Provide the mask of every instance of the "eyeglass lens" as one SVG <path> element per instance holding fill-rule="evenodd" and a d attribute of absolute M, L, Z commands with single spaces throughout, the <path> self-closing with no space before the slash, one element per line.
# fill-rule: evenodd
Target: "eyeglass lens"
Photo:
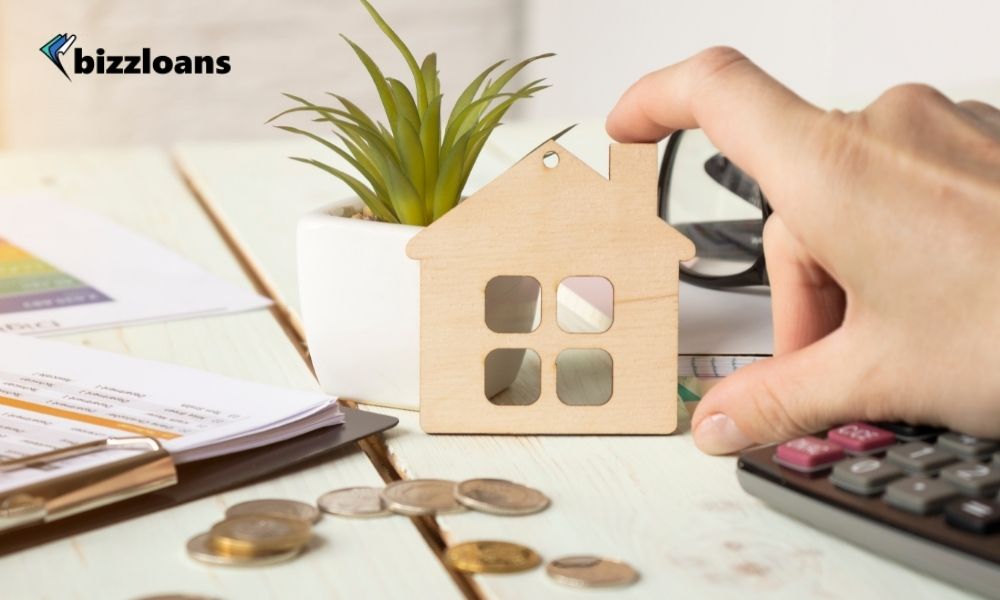
<path fill-rule="evenodd" d="M 714 277 L 734 275 L 748 270 L 762 254 L 763 220 L 761 192 L 756 182 L 720 153 L 700 130 L 690 130 L 673 134 L 683 136 L 678 140 L 669 177 L 661 194 L 665 195 L 663 205 L 665 220 L 695 243 L 697 257 L 682 264 L 682 268 L 690 273 Z"/>

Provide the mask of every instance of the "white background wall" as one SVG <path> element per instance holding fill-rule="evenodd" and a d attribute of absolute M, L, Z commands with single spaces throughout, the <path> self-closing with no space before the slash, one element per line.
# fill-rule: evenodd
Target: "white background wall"
<path fill-rule="evenodd" d="M 612 2 L 605 0 L 543 1 L 526 2 L 525 51 L 553 50 L 561 55 L 536 71 L 550 76 L 555 86 L 525 109 L 527 115 L 547 117 L 568 116 L 576 118 L 605 114 L 625 88 L 644 73 L 682 59 L 703 48 L 721 44 L 737 47 L 809 100 L 826 105 L 852 105 L 873 100 L 880 91 L 898 82 L 926 81 L 956 94 L 987 94 L 1000 105 L 1000 2 L 985 0 L 709 0 L 623 0 Z"/>
<path fill-rule="evenodd" d="M 26 148 L 61 144 L 68 145 L 165 143 L 183 139 L 244 139 L 286 134 L 262 125 L 266 119 L 291 104 L 279 94 L 286 91 L 318 101 L 326 90 L 340 93 L 374 109 L 377 99 L 367 74 L 339 33 L 345 33 L 370 53 L 390 74 L 407 81 L 408 70 L 357 0 L 4 0 L 0 0 L 0 147 Z M 444 89 L 453 98 L 482 68 L 500 58 L 515 55 L 519 42 L 518 0 L 373 0 L 387 20 L 397 28 L 419 59 L 430 51 L 438 51 Z M 109 53 L 139 53 L 144 46 L 162 55 L 230 54 L 233 71 L 225 75 L 76 76 L 70 84 L 38 50 L 57 33 L 77 34 L 76 44 L 92 53 L 100 45 Z"/>
<path fill-rule="evenodd" d="M 547 118 L 566 123 L 603 116 L 630 83 L 642 74 L 715 44 L 735 45 L 808 98 L 824 105 L 855 106 L 895 83 L 916 79 L 933 83 L 958 96 L 979 95 L 1000 104 L 1000 2 L 981 0 L 767 0 L 754 2 L 735 0 L 374 0 L 418 55 L 438 50 L 445 90 L 450 98 L 484 66 L 500 58 L 518 58 L 551 49 L 560 55 L 537 65 L 532 75 L 548 77 L 554 86 L 520 108 L 515 118 Z M 370 51 L 394 75 L 404 78 L 406 71 L 356 0 L 67 0 L 56 3 L 33 0 L 0 0 L 0 148 L 29 148 L 62 145 L 165 143 L 195 139 L 249 139 L 281 134 L 262 125 L 264 120 L 285 106 L 281 90 L 319 99 L 324 91 L 338 91 L 374 108 L 375 97 L 366 75 L 337 33 L 344 31 Z M 68 84 L 37 49 L 57 33 L 76 33 L 79 46 L 135 53 L 145 45 L 162 54 L 231 54 L 234 71 L 224 76 L 80 76 Z"/>

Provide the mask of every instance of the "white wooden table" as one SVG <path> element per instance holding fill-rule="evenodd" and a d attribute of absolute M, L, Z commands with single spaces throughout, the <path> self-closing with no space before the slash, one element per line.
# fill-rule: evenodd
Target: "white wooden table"
<path fill-rule="evenodd" d="M 345 452 L 320 465 L 152 515 L 0 558 L 0 598 L 132 598 L 161 593 L 199 593 L 221 598 L 587 598 L 603 592 L 571 590 L 549 581 L 541 569 L 517 575 L 463 576 L 447 572 L 439 559 L 440 545 L 476 539 L 502 539 L 528 544 L 548 559 L 563 554 L 590 552 L 624 558 L 642 571 L 642 581 L 615 596 L 642 598 L 761 597 L 881 598 L 896 595 L 912 598 L 965 598 L 967 594 L 809 528 L 768 509 L 738 488 L 734 460 L 699 454 L 686 431 L 670 437 L 544 437 L 428 436 L 421 432 L 414 412 L 372 407 L 399 417 L 401 423 L 367 454 L 357 450 Z M 294 233 L 297 215 L 349 194 L 335 179 L 285 159 L 289 154 L 320 154 L 322 148 L 292 142 L 187 144 L 168 152 L 152 149 L 0 155 L 0 193 L 48 190 L 154 238 L 223 277 L 264 290 L 278 302 L 272 311 L 118 329 L 68 338 L 79 343 L 288 387 L 315 388 L 304 354 L 295 278 Z M 184 541 L 219 518 L 225 505 L 251 498 L 280 497 L 311 501 L 324 491 L 348 485 L 379 485 L 384 479 L 427 477 L 458 479 L 481 476 L 507 478 L 537 487 L 552 497 L 553 507 L 537 515 L 512 519 L 468 512 L 419 522 L 399 517 L 364 522 L 325 517 L 316 528 L 323 542 L 295 562 L 253 570 L 203 566 L 184 556 Z M 469 186 L 480 186 L 561 126 L 554 123 L 500 128 L 489 145 Z M 566 147 L 606 173 L 606 145 L 598 124 L 586 124 L 564 138 Z"/>

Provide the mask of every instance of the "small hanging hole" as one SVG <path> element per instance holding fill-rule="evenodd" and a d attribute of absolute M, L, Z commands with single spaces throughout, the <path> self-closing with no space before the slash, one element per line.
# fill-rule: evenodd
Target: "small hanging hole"
<path fill-rule="evenodd" d="M 552 151 L 547 151 L 543 156 L 543 161 L 544 166 L 551 169 L 556 167 L 559 163 L 559 156 L 556 152 Z"/>

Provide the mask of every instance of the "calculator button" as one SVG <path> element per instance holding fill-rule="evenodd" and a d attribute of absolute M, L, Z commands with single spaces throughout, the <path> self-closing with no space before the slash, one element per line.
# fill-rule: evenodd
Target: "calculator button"
<path fill-rule="evenodd" d="M 860 457 L 835 464 L 829 480 L 838 487 L 857 494 L 866 495 L 875 495 L 883 491 L 887 484 L 904 476 L 903 472 L 897 467 L 885 460 L 868 457 Z"/>
<path fill-rule="evenodd" d="M 892 506 L 908 512 L 919 514 L 932 514 L 940 511 L 946 503 L 959 495 L 958 490 L 944 481 L 926 476 L 911 476 L 891 483 L 886 487 L 884 499 Z"/>
<path fill-rule="evenodd" d="M 947 429 L 937 427 L 913 425 L 896 422 L 878 422 L 877 426 L 891 432 L 898 438 L 904 441 L 909 441 L 932 440 L 942 433 L 946 432 Z"/>
<path fill-rule="evenodd" d="M 895 436 L 888 431 L 865 423 L 858 422 L 831 429 L 827 434 L 827 439 L 841 446 L 850 454 L 867 454 L 876 452 L 895 443 Z"/>
<path fill-rule="evenodd" d="M 987 534 L 1000 531 L 1000 502 L 978 499 L 961 499 L 949 503 L 945 508 L 945 515 L 947 523 L 957 528 L 980 534 Z"/>
<path fill-rule="evenodd" d="M 937 443 L 944 449 L 955 453 L 965 458 L 983 458 L 1000 449 L 1000 443 L 995 440 L 985 439 L 954 432 L 950 432 L 939 436 Z"/>
<path fill-rule="evenodd" d="M 970 461 L 966 461 L 946 468 L 941 471 L 941 478 L 949 482 L 965 494 L 984 497 L 994 495 L 1000 488 L 1000 466 Z"/>
<path fill-rule="evenodd" d="M 912 442 L 892 447 L 887 452 L 887 459 L 909 473 L 927 473 L 936 471 L 959 460 L 957 456 L 938 447 L 922 442 Z"/>
<path fill-rule="evenodd" d="M 827 468 L 833 463 L 843 459 L 845 455 L 841 447 L 833 443 L 814 436 L 805 436 L 783 443 L 777 447 L 774 457 L 775 462 L 793 470 L 810 473 Z"/>

